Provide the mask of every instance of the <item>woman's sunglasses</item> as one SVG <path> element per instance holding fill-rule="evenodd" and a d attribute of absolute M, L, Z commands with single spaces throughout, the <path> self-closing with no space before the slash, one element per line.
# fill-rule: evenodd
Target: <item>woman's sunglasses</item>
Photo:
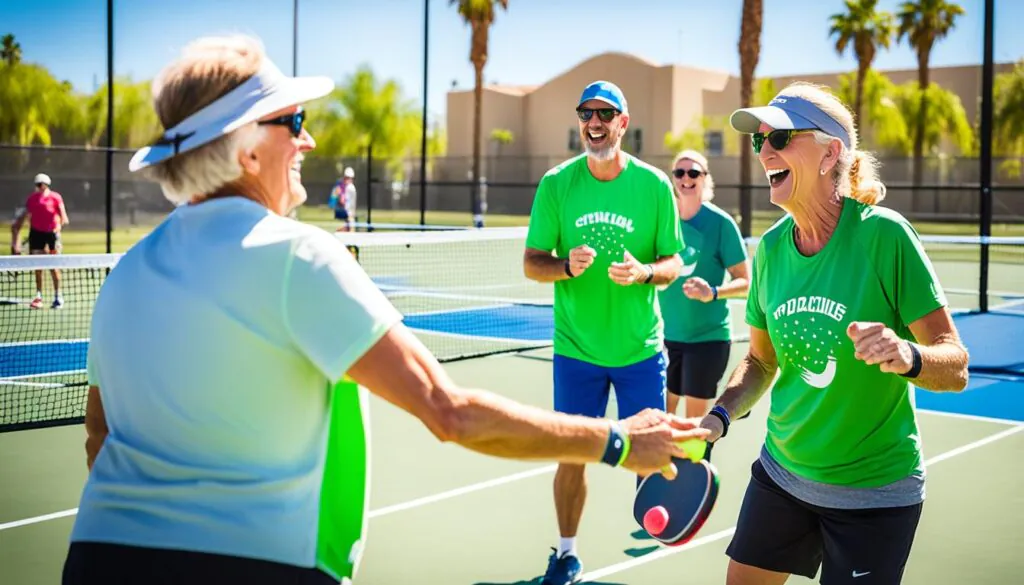
<path fill-rule="evenodd" d="M 613 108 L 603 108 L 599 109 L 583 108 L 578 108 L 577 113 L 580 120 L 584 122 L 589 122 L 595 113 L 602 122 L 607 123 L 611 122 L 619 113 L 619 111 Z"/>
<path fill-rule="evenodd" d="M 685 175 L 692 179 L 696 179 L 703 175 L 703 171 L 698 170 L 693 168 L 686 170 L 677 168 L 672 171 L 673 176 L 677 179 L 681 179 Z"/>
<path fill-rule="evenodd" d="M 754 153 L 759 154 L 764 144 L 766 139 L 773 149 L 778 150 L 784 149 L 791 141 L 794 135 L 801 133 L 813 132 L 815 130 L 798 130 L 782 129 L 780 130 L 774 130 L 766 134 L 759 132 L 752 134 L 752 142 Z"/>
<path fill-rule="evenodd" d="M 292 136 L 298 138 L 301 134 L 303 129 L 305 118 L 305 110 L 300 110 L 295 113 L 268 120 L 258 122 L 259 125 L 280 125 L 289 127 Z"/>

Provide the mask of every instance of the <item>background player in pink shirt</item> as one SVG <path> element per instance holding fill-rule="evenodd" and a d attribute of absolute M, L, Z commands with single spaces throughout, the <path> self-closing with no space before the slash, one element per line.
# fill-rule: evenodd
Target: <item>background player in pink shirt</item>
<path fill-rule="evenodd" d="M 60 239 L 60 231 L 69 221 L 64 203 L 60 194 L 50 189 L 51 179 L 45 174 L 37 174 L 34 181 L 36 189 L 27 199 L 25 209 L 17 218 L 12 227 L 12 253 L 16 255 L 21 253 L 19 235 L 23 223 L 28 216 L 30 228 L 28 242 L 30 254 L 58 254 L 61 248 Z M 54 286 L 54 301 L 51 307 L 56 309 L 64 305 L 60 289 L 60 270 L 52 269 L 51 273 Z M 39 309 L 42 305 L 42 271 L 36 271 L 35 275 L 36 279 L 37 293 L 29 307 Z"/>

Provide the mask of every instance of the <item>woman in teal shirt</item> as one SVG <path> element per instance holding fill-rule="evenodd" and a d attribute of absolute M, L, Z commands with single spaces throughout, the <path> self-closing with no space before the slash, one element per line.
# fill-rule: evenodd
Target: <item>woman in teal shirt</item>
<path fill-rule="evenodd" d="M 671 173 L 685 246 L 682 254 L 683 266 L 678 279 L 658 294 L 665 327 L 665 342 L 669 357 L 666 409 L 673 414 L 676 410 L 681 396 L 685 396 L 685 416 L 702 417 L 707 413 L 728 364 L 731 344 L 730 312 L 727 299 L 745 297 L 749 286 L 749 265 L 746 249 L 738 227 L 730 215 L 712 203 L 714 184 L 705 156 L 696 151 L 686 150 L 676 156 Z M 724 284 L 726 271 L 732 279 Z"/>

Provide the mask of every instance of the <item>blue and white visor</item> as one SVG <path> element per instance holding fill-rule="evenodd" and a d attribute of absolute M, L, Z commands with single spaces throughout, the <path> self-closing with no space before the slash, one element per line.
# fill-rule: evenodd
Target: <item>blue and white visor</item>
<path fill-rule="evenodd" d="M 841 140 L 847 148 L 851 148 L 850 137 L 843 126 L 811 102 L 802 98 L 793 96 L 777 96 L 766 106 L 741 109 L 735 111 L 730 118 L 730 123 L 734 129 L 742 133 L 751 134 L 757 133 L 762 122 L 774 129 L 787 130 L 785 129 L 800 130 L 816 129 Z"/>
<path fill-rule="evenodd" d="M 323 97 L 333 91 L 334 83 L 329 77 L 290 77 L 283 74 L 269 59 L 265 59 L 261 68 L 257 73 L 237 87 L 165 132 L 160 140 L 137 151 L 129 162 L 129 170 L 134 172 L 161 162 L 209 143 L 247 124 L 258 120 L 276 111 Z"/>

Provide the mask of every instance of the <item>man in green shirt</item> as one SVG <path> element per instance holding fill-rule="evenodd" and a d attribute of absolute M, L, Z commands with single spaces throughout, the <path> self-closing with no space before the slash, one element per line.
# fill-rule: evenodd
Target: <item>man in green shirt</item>
<path fill-rule="evenodd" d="M 530 279 L 555 285 L 554 409 L 561 412 L 592 417 L 604 417 L 610 389 L 614 385 L 620 419 L 649 407 L 665 408 L 666 360 L 663 350 L 663 327 L 655 286 L 674 282 L 682 263 L 678 253 L 684 246 L 671 184 L 665 173 L 622 151 L 620 142 L 630 122 L 626 98 L 612 82 L 596 81 L 585 88 L 578 103 L 579 133 L 586 152 L 550 169 L 541 180 L 534 201 L 524 257 L 524 271 Z M 542 585 L 563 585 L 577 581 L 583 569 L 576 551 L 575 537 L 586 498 L 585 469 L 580 465 L 560 465 L 554 481 L 555 503 L 561 536 L 560 547 L 551 557 Z"/>

